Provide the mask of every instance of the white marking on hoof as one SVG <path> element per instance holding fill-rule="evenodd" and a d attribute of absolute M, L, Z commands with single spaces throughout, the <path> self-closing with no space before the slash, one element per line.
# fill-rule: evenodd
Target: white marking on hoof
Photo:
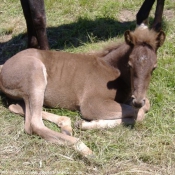
<path fill-rule="evenodd" d="M 90 122 L 84 121 L 82 121 L 78 123 L 78 127 L 84 130 L 91 129 L 100 129 L 109 128 L 113 128 L 118 125 L 122 123 L 122 119 L 117 119 L 115 120 L 94 120 Z"/>
<path fill-rule="evenodd" d="M 91 151 L 82 141 L 78 140 L 75 144 L 74 146 L 73 146 L 76 151 L 81 152 L 79 153 L 86 157 L 89 156 L 93 155 L 92 149 Z"/>

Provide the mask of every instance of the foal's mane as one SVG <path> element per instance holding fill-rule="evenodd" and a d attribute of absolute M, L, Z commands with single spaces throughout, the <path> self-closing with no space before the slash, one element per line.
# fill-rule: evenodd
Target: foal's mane
<path fill-rule="evenodd" d="M 156 50 L 158 46 L 158 42 L 157 38 L 159 33 L 158 34 L 155 30 L 147 28 L 139 27 L 138 27 L 134 30 L 136 31 L 131 32 L 131 34 L 133 37 L 135 44 L 136 45 L 148 45 L 154 50 Z"/>
<path fill-rule="evenodd" d="M 150 46 L 153 50 L 156 50 L 157 46 L 157 39 L 158 33 L 156 31 L 148 29 L 148 28 L 137 27 L 134 31 L 131 32 L 131 34 L 133 37 L 136 46 L 137 45 L 146 45 Z M 116 43 L 114 42 L 110 44 L 103 48 L 103 50 L 93 53 L 94 54 L 99 57 L 105 57 L 105 56 L 113 51 L 118 49 L 119 48 L 123 50 L 124 49 L 129 49 L 130 47 L 126 42 L 120 43 Z"/>
<path fill-rule="evenodd" d="M 119 47 L 123 45 L 123 43 L 118 43 L 112 42 L 114 43 L 110 43 L 110 44 L 106 46 L 100 51 L 95 52 L 94 54 L 99 57 L 104 57 L 113 51 L 118 49 Z"/>

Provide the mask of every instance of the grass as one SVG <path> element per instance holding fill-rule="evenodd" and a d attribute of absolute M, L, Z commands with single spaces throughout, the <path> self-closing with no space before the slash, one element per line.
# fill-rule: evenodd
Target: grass
<path fill-rule="evenodd" d="M 151 104 L 151 110 L 146 114 L 146 118 L 142 123 L 138 123 L 132 128 L 120 126 L 113 129 L 87 131 L 85 132 L 74 128 L 74 136 L 81 138 L 96 154 L 95 160 L 88 160 L 80 156 L 69 147 L 64 147 L 49 143 L 37 136 L 30 136 L 24 133 L 24 121 L 22 117 L 11 113 L 7 110 L 4 104 L 6 98 L 1 95 L 0 106 L 0 174 L 65 174 L 110 175 L 171 175 L 175 174 L 175 77 L 174 75 L 175 61 L 174 57 L 175 53 L 175 22 L 174 17 L 175 13 L 174 0 L 166 0 L 164 14 L 164 28 L 166 35 L 166 43 L 158 50 L 158 66 L 153 75 L 148 93 Z M 141 5 L 142 1 L 122 0 L 118 1 L 112 0 L 95 0 L 91 1 L 81 0 L 45 0 L 47 16 L 48 36 L 51 49 L 58 50 L 63 50 L 71 52 L 90 52 L 93 50 L 98 50 L 111 41 L 119 41 L 123 40 L 123 34 L 125 30 L 131 29 L 135 29 L 135 15 Z M 17 52 L 26 48 L 26 29 L 25 22 L 19 0 L 4 0 L 0 2 L 0 62 L 2 63 Z M 51 109 L 50 111 L 57 114 L 70 116 L 74 123 L 80 116 L 79 112 L 74 112 L 61 109 Z M 45 122 L 47 126 L 59 132 L 59 130 L 53 123 Z M 151 20 L 153 17 L 155 5 L 151 13 Z"/>

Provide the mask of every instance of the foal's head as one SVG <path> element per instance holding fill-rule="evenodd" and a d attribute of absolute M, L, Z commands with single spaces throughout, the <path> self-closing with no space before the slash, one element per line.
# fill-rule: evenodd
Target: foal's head
<path fill-rule="evenodd" d="M 142 107 L 145 103 L 145 98 L 146 92 L 148 88 L 151 76 L 154 69 L 156 68 L 157 64 L 157 58 L 156 54 L 157 50 L 163 43 L 165 39 L 165 35 L 163 31 L 161 31 L 158 33 L 152 30 L 146 29 L 137 28 L 134 32 L 126 31 L 125 34 L 125 39 L 126 43 L 132 47 L 132 51 L 129 58 L 128 63 L 129 68 L 130 66 L 131 77 L 132 97 L 132 105 L 137 108 L 138 108 Z"/>

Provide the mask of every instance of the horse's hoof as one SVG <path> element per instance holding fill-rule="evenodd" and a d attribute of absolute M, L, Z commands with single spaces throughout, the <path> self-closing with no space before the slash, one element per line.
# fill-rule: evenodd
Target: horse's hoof
<path fill-rule="evenodd" d="M 61 127 L 61 133 L 67 135 L 72 136 L 72 128 L 68 126 L 63 126 L 65 127 Z"/>
<path fill-rule="evenodd" d="M 86 146 L 83 142 L 79 140 L 80 141 L 76 142 L 74 146 L 73 146 L 75 150 L 79 152 L 79 153 L 85 157 L 89 158 L 88 157 L 91 158 L 89 157 L 93 157 L 94 154 L 93 153 L 91 149 Z"/>
<path fill-rule="evenodd" d="M 72 136 L 72 132 L 65 130 L 61 130 L 61 133 L 67 135 Z"/>
<path fill-rule="evenodd" d="M 22 116 L 24 116 L 24 111 L 22 107 L 23 106 L 21 106 L 18 104 L 12 104 L 7 108 L 11 111 L 10 112 L 21 115 Z"/>

